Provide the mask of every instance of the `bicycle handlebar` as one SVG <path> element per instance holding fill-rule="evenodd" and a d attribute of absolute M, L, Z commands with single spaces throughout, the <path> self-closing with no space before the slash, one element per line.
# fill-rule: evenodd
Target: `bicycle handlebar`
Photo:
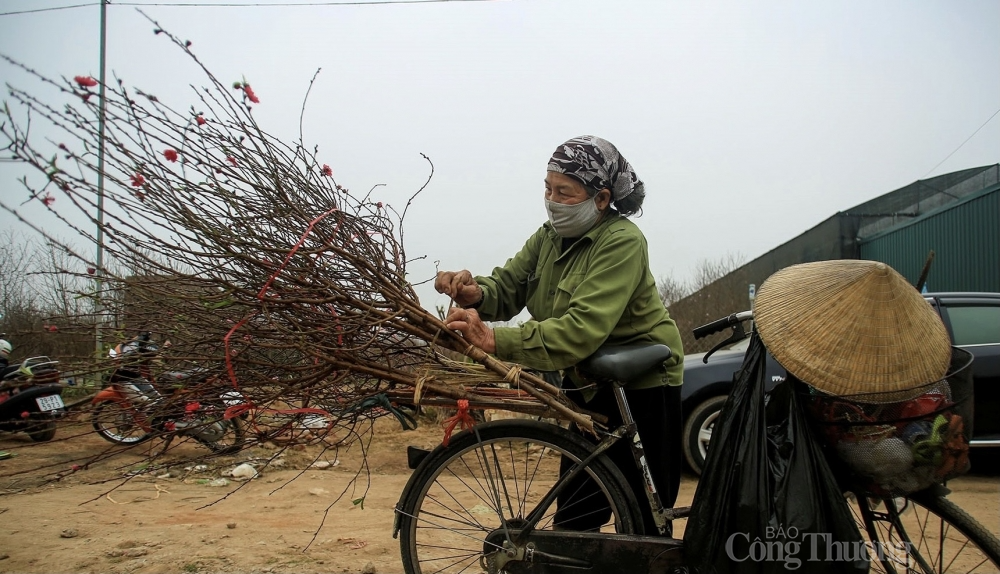
<path fill-rule="evenodd" d="M 712 334 L 725 330 L 725 329 L 749 319 L 752 319 L 753 315 L 752 311 L 743 311 L 745 312 L 735 313 L 730 315 L 693 329 L 693 333 L 696 339 L 700 339 Z"/>

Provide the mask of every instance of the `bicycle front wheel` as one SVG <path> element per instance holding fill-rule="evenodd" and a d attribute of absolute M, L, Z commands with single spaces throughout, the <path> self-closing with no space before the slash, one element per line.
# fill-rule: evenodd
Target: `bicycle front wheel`
<path fill-rule="evenodd" d="M 983 526 L 935 489 L 931 489 L 903 498 L 862 498 L 854 509 L 861 529 L 868 537 L 872 572 L 891 574 L 994 573 L 1000 572 L 1000 541 Z"/>
<path fill-rule="evenodd" d="M 502 528 L 518 529 L 524 526 L 526 519 L 559 479 L 561 457 L 578 462 L 593 452 L 593 445 L 581 437 L 555 425 L 528 421 L 499 421 L 483 424 L 454 436 L 448 447 L 440 446 L 427 456 L 410 478 L 398 505 L 401 553 L 405 571 L 409 574 L 476 572 L 487 569 L 486 557 L 501 548 L 486 540 L 488 534 Z M 602 454 L 584 469 L 596 485 L 595 494 L 577 503 L 596 515 L 611 515 L 597 531 L 641 534 L 641 524 L 635 498 L 621 472 Z M 536 529 L 550 530 L 554 528 L 555 504 L 538 521 Z"/>

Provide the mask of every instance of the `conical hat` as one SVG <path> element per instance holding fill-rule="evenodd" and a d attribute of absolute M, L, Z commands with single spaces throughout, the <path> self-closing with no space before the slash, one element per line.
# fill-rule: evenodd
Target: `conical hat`
<path fill-rule="evenodd" d="M 754 317 L 761 338 L 778 362 L 799 379 L 825 392 L 836 395 L 906 391 L 943 378 L 949 366 L 951 354 L 950 338 L 940 318 L 927 301 L 896 271 L 884 263 L 861 260 L 832 260 L 790 266 L 775 273 L 762 284 L 755 300 Z"/>

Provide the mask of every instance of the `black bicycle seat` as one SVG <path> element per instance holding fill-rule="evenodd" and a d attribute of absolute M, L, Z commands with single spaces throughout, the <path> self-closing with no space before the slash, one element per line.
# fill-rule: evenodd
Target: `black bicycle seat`
<path fill-rule="evenodd" d="M 608 346 L 600 348 L 592 355 L 580 363 L 578 367 L 582 372 L 591 377 L 603 380 L 611 380 L 623 383 L 627 383 L 650 371 L 670 358 L 671 352 L 668 346 L 661 344 L 634 344 L 622 346 Z"/>

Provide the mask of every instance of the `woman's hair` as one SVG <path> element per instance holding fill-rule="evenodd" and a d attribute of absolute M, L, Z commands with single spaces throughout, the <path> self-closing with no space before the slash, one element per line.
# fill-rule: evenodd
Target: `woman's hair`
<path fill-rule="evenodd" d="M 641 214 L 641 207 L 645 196 L 644 189 L 635 191 L 617 201 L 612 196 L 611 204 L 616 211 L 621 215 L 627 217 L 636 214 Z M 590 199 L 598 194 L 600 190 L 588 185 L 583 185 Z"/>

